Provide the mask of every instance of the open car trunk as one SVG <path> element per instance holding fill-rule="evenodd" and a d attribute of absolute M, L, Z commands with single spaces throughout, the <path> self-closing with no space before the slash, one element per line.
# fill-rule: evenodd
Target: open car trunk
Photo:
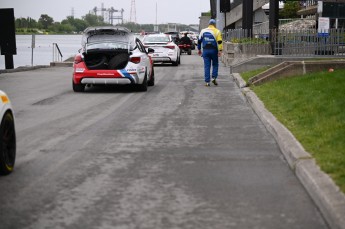
<path fill-rule="evenodd" d="M 85 63 L 88 69 L 93 70 L 97 69 L 112 70 L 116 70 L 125 68 L 127 66 L 129 59 L 129 53 L 126 51 L 116 51 L 100 50 L 96 50 L 94 51 L 88 51 L 87 53 L 83 53 Z"/>
<path fill-rule="evenodd" d="M 109 27 L 101 27 L 97 28 L 89 28 L 85 30 L 82 41 L 84 61 L 88 69 L 92 70 L 97 69 L 112 70 L 116 70 L 125 68 L 128 63 L 129 59 L 130 53 L 134 46 L 131 43 L 132 40 L 130 36 L 132 36 L 129 30 L 123 28 Z"/>

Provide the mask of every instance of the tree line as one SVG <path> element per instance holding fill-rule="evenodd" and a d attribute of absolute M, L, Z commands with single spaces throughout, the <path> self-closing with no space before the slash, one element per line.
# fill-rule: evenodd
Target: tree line
<path fill-rule="evenodd" d="M 69 16 L 65 19 L 60 22 L 55 22 L 53 18 L 46 14 L 42 14 L 38 20 L 38 21 L 29 17 L 27 18 L 19 18 L 15 19 L 16 32 L 19 33 L 67 33 L 65 34 L 74 33 L 78 33 L 82 32 L 86 28 L 90 26 L 95 26 L 108 25 L 104 22 L 103 17 L 91 14 L 87 14 L 80 19 Z"/>
<path fill-rule="evenodd" d="M 65 19 L 60 22 L 54 22 L 53 18 L 46 14 L 42 14 L 38 20 L 38 21 L 29 17 L 27 18 L 19 18 L 15 19 L 16 33 L 19 34 L 30 34 L 34 33 L 55 34 L 73 34 L 80 33 L 88 27 L 93 26 L 106 26 L 111 24 L 104 22 L 104 17 L 95 15 L 89 13 L 84 16 L 80 19 L 69 16 Z M 150 32 L 154 31 L 154 24 L 139 24 L 131 22 L 123 23 L 117 25 L 125 27 L 134 32 L 138 33 L 142 31 Z M 177 31 L 190 30 L 189 25 L 177 24 L 176 27 Z M 158 24 L 158 31 L 163 31 L 167 28 L 167 24 Z"/>
<path fill-rule="evenodd" d="M 80 33 L 88 27 L 93 26 L 100 26 L 111 25 L 105 22 L 103 16 L 98 16 L 94 14 L 88 13 L 80 19 L 69 16 L 65 19 L 60 22 L 54 22 L 53 18 L 46 14 L 42 14 L 37 21 L 29 17 L 27 18 L 17 18 L 15 21 L 16 30 L 17 34 L 40 33 L 71 34 Z M 294 18 L 298 17 L 297 12 L 300 8 L 299 2 L 288 2 L 284 4 L 284 7 L 279 13 L 280 18 Z M 150 32 L 154 32 L 154 24 L 140 24 L 129 22 L 122 24 L 117 24 L 127 28 L 134 32 L 138 33 L 142 31 Z M 187 25 L 180 24 L 176 24 L 176 30 L 179 31 L 191 30 L 191 28 Z M 164 32 L 167 28 L 167 24 L 158 24 L 158 31 Z"/>

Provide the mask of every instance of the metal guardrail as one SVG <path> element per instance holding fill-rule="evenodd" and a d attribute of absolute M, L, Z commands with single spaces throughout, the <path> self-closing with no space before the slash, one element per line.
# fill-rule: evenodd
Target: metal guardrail
<path fill-rule="evenodd" d="M 59 47 L 57 43 L 53 43 L 53 62 L 62 62 L 62 58 L 63 56 Z"/>

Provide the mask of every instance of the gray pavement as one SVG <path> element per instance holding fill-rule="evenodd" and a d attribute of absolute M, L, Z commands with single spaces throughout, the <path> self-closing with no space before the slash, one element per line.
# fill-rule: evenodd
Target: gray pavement
<path fill-rule="evenodd" d="M 7 177 L 0 178 L 0 213 L 0 220 L 3 228 L 177 228 L 259 228 L 266 229 L 287 228 L 337 228 L 310 193 L 304 186 L 305 182 L 297 174 L 307 174 L 311 165 L 301 166 L 306 160 L 299 160 L 291 170 L 289 157 L 285 158 L 279 141 L 274 138 L 265 124 L 250 106 L 259 102 L 248 103 L 243 91 L 234 82 L 227 67 L 220 66 L 219 86 L 204 87 L 201 57 L 184 55 L 180 66 L 159 66 L 155 67 L 156 85 L 143 94 L 117 88 L 113 89 L 89 88 L 86 93 L 73 93 L 71 87 L 71 68 L 60 67 L 37 69 L 25 72 L 5 73 L 0 75 L 0 88 L 8 93 L 15 109 L 18 144 L 17 161 L 14 173 Z"/>
<path fill-rule="evenodd" d="M 242 92 L 253 109 L 268 130 L 276 140 L 280 148 L 290 167 L 294 172 L 319 208 L 331 228 L 344 229 L 345 227 L 345 195 L 328 175 L 323 172 L 312 157 L 303 147 L 288 129 L 285 127 L 267 110 L 262 102 L 246 85 L 239 73 L 233 73 L 232 76 L 239 88 L 242 88 Z"/>

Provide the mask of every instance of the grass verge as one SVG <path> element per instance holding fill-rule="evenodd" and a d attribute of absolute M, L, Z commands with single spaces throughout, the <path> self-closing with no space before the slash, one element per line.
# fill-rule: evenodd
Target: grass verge
<path fill-rule="evenodd" d="M 262 72 L 263 72 L 271 67 L 272 66 L 267 66 L 254 70 L 241 73 L 241 76 L 245 82 L 248 82 L 249 79 L 254 76 Z"/>
<path fill-rule="evenodd" d="M 304 147 L 316 160 L 321 169 L 332 177 L 335 182 L 345 194 L 345 70 L 339 70 L 332 72 L 321 72 L 272 81 L 259 86 L 253 86 L 252 89 L 263 102 L 268 110 L 284 125 L 289 129 Z"/>

